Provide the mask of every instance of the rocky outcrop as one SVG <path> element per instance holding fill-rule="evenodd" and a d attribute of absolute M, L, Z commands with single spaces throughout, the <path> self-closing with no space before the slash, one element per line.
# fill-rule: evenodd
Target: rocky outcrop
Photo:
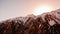
<path fill-rule="evenodd" d="M 60 34 L 60 9 L 56 10 L 51 12 L 45 13 L 41 15 L 36 16 L 32 15 L 34 16 L 30 16 L 26 17 L 28 16 L 24 17 L 19 17 L 12 19 L 7 20 L 0 23 L 0 34 Z"/>

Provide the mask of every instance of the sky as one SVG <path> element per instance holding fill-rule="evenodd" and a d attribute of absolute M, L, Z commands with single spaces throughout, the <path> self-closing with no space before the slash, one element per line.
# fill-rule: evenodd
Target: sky
<path fill-rule="evenodd" d="M 23 16 L 25 16 L 32 13 L 34 10 L 34 8 L 40 5 L 44 4 L 52 6 L 55 10 L 58 9 L 60 9 L 60 0 L 0 0 L 0 21 L 3 20 L 13 18 Z"/>

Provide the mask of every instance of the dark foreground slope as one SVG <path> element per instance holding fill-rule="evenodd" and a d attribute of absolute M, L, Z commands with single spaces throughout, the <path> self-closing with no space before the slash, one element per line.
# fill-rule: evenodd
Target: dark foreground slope
<path fill-rule="evenodd" d="M 7 20 L 0 23 L 0 34 L 60 34 L 60 9 L 50 12 L 40 15 L 36 16 L 31 16 L 23 17 L 19 17 L 12 19 Z"/>

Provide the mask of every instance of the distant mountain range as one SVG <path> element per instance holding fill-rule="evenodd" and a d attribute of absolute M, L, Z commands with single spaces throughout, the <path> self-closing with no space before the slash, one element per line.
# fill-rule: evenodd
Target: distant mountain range
<path fill-rule="evenodd" d="M 29 15 L 25 17 L 18 17 L 11 19 L 9 19 L 5 21 L 0 22 L 0 34 L 60 34 L 60 9 L 53 11 L 41 14 L 42 15 L 36 15 L 38 16 L 33 15 Z"/>

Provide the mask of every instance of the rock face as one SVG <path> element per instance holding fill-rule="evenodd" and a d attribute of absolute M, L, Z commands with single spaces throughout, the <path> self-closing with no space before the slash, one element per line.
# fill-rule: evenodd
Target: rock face
<path fill-rule="evenodd" d="M 18 17 L 16 18 L 7 20 L 0 23 L 0 34 L 60 34 L 60 9 L 56 10 L 51 12 L 45 13 L 41 15 L 35 16 L 22 17 Z"/>

